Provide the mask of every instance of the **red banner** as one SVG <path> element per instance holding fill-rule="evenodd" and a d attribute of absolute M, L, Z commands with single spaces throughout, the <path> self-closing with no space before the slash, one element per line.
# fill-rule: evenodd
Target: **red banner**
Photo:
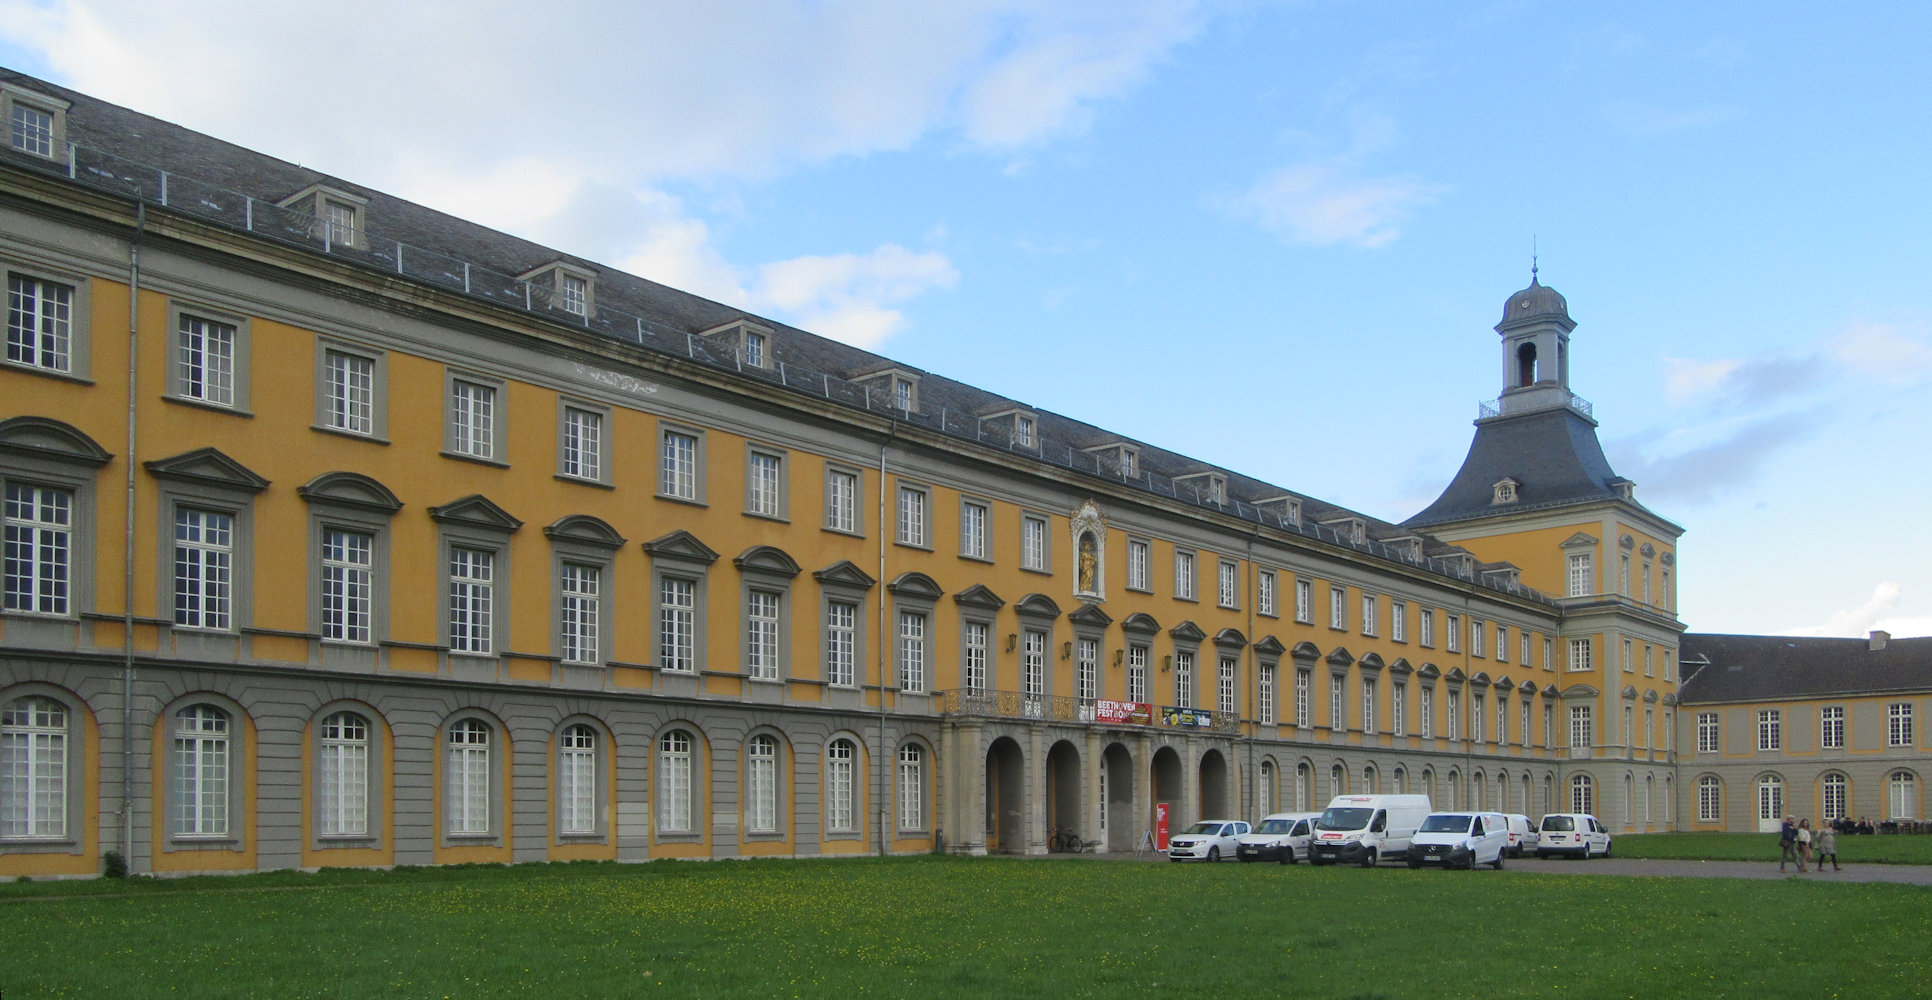
<path fill-rule="evenodd" d="M 1094 706 L 1095 720 L 1102 723 L 1150 725 L 1153 717 L 1152 704 L 1120 701 L 1098 700 Z"/>
<path fill-rule="evenodd" d="M 1157 802 L 1155 806 L 1155 850 L 1160 851 L 1167 851 L 1169 847 L 1169 818 L 1170 804 L 1165 802 Z"/>

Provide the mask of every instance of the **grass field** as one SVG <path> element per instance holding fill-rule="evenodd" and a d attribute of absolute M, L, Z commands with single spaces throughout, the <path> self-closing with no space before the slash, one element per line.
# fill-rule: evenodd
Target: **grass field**
<path fill-rule="evenodd" d="M 557 865 L 1 886 L 0 996 L 29 997 L 363 998 L 604 997 L 1255 997 L 1359 998 L 1638 997 L 1914 997 L 1932 974 L 1932 890 L 1900 885 L 1423 871 L 1228 865 L 1208 866 L 928 857 L 882 860 Z"/>
<path fill-rule="evenodd" d="M 1618 836 L 1612 845 L 1617 856 L 1633 858 L 1720 860 L 1757 860 L 1777 863 L 1779 852 L 1776 834 L 1668 833 Z M 1836 839 L 1843 864 L 1909 864 L 1932 865 L 1932 835 L 1877 835 L 1841 836 Z"/>

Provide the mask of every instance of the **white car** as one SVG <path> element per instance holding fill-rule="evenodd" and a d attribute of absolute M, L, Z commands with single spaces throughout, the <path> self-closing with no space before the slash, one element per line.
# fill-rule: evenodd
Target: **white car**
<path fill-rule="evenodd" d="M 1245 821 L 1231 820 L 1207 820 L 1198 822 L 1170 839 L 1168 855 L 1170 861 L 1199 860 L 1212 862 L 1236 857 L 1240 837 L 1251 832 L 1251 825 Z"/>
<path fill-rule="evenodd" d="M 1537 824 L 1524 814 L 1507 814 L 1509 838 L 1509 852 L 1512 857 L 1521 858 L 1526 850 L 1534 851 L 1540 842 L 1540 835 Z"/>
<path fill-rule="evenodd" d="M 1499 870 L 1503 868 L 1509 837 L 1507 816 L 1497 813 L 1432 813 L 1424 819 L 1411 839 L 1405 860 L 1411 869 L 1428 865 L 1449 868 L 1473 869 L 1479 864 L 1489 864 Z"/>
<path fill-rule="evenodd" d="M 1535 849 L 1538 858 L 1546 858 L 1554 854 L 1566 854 L 1585 859 L 1594 854 L 1610 857 L 1612 848 L 1611 834 L 1595 816 L 1587 814 L 1548 814 L 1543 816 L 1540 826 L 1540 841 Z"/>
<path fill-rule="evenodd" d="M 1308 859 L 1313 826 L 1321 813 L 1302 812 L 1275 814 L 1265 817 L 1254 832 L 1242 836 L 1239 841 L 1238 856 L 1240 861 L 1277 861 L 1283 864 L 1289 864 Z"/>

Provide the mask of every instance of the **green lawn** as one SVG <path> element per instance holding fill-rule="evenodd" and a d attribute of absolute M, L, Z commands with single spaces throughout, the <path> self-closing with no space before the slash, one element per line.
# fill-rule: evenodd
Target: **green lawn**
<path fill-rule="evenodd" d="M 1616 856 L 1636 858 L 1715 860 L 1751 860 L 1777 862 L 1779 855 L 1777 834 L 1690 833 L 1617 836 L 1613 846 Z M 1840 835 L 1836 842 L 1844 864 L 1932 864 L 1932 835 Z"/>
<path fill-rule="evenodd" d="M 1896 997 L 1917 995 L 1932 972 L 1932 890 L 1900 885 L 1431 871 L 1225 864 L 1217 866 L 928 857 L 888 860 L 596 864 L 0 886 L 0 992 L 8 1000 L 32 997 L 359 998 L 528 997 L 1047 997 L 1329 998 L 1670 997 Z"/>

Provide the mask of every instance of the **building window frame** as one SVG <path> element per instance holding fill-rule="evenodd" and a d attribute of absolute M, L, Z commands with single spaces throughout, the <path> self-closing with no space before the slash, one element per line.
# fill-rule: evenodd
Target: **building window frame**
<path fill-rule="evenodd" d="M 168 306 L 169 356 L 166 400 L 246 415 L 250 412 L 251 323 L 247 315 L 171 299 Z"/>
<path fill-rule="evenodd" d="M 657 436 L 657 499 L 703 506 L 708 503 L 707 476 L 707 436 L 702 429 L 679 423 L 660 422 Z"/>
<path fill-rule="evenodd" d="M 66 118 L 71 102 L 9 83 L 0 83 L 0 118 L 7 122 L 9 149 L 50 160 L 61 160 L 67 155 Z"/>
<path fill-rule="evenodd" d="M 1782 750 L 1782 713 L 1780 709 L 1761 709 L 1756 712 L 1757 724 L 1756 732 L 1757 738 L 1756 748 L 1760 752 L 1778 752 Z"/>
<path fill-rule="evenodd" d="M 652 741 L 654 758 L 655 828 L 660 837 L 681 841 L 696 840 L 701 832 L 695 820 L 701 813 L 699 778 L 707 772 L 702 765 L 703 745 L 700 736 L 692 729 L 674 725 L 661 733 Z"/>
<path fill-rule="evenodd" d="M 1147 593 L 1152 593 L 1151 572 L 1151 542 L 1143 538 L 1130 537 L 1127 541 L 1127 571 L 1126 590 Z"/>
<path fill-rule="evenodd" d="M 1217 606 L 1224 609 L 1239 610 L 1239 566 L 1235 561 L 1227 559 L 1217 560 Z"/>
<path fill-rule="evenodd" d="M 1910 701 L 1887 703 L 1887 746 L 1891 748 L 1911 748 L 1915 745 L 1914 722 L 1914 706 Z"/>
<path fill-rule="evenodd" d="M 1174 598 L 1178 600 L 1193 601 L 1197 599 L 1198 555 L 1194 550 L 1176 547 L 1174 558 Z"/>
<path fill-rule="evenodd" d="M 500 379 L 448 368 L 444 380 L 444 442 L 442 456 L 503 467 L 507 466 L 507 383 Z"/>
<path fill-rule="evenodd" d="M 863 537 L 864 531 L 862 495 L 864 478 L 861 469 L 831 462 L 825 464 L 823 495 L 824 509 L 823 530 L 849 535 Z"/>
<path fill-rule="evenodd" d="M 84 705 L 67 692 L 40 683 L 11 687 L 0 700 L 0 843 L 11 853 L 64 852 L 79 853 L 83 844 L 83 797 L 88 756 Z"/>
<path fill-rule="evenodd" d="M 1299 624 L 1312 624 L 1312 581 L 1304 578 L 1296 578 L 1295 583 L 1295 622 Z"/>
<path fill-rule="evenodd" d="M 2 260 L 8 283 L 8 323 L 7 350 L 0 362 L 13 369 L 51 377 L 89 382 L 91 371 L 91 318 L 89 314 L 89 284 L 83 276 L 60 269 L 24 265 Z"/>
<path fill-rule="evenodd" d="M 1262 616 L 1272 618 L 1278 617 L 1278 576 L 1274 570 L 1259 570 L 1256 575 L 1256 613 Z"/>
<path fill-rule="evenodd" d="M 387 798 L 382 780 L 387 771 L 387 731 L 379 716 L 363 703 L 335 702 L 315 713 L 310 724 L 314 756 L 312 796 L 313 820 L 310 836 L 316 849 L 377 847 L 381 842 Z"/>
<path fill-rule="evenodd" d="M 609 763 L 612 743 L 608 732 L 602 724 L 586 716 L 571 716 L 558 725 L 550 741 L 554 796 L 553 811 L 557 843 L 605 843 L 608 837 Z"/>
<path fill-rule="evenodd" d="M 388 443 L 387 372 L 388 352 L 333 338 L 316 337 L 315 397 L 316 403 L 313 430 Z"/>
<path fill-rule="evenodd" d="M 167 849 L 201 846 L 237 847 L 243 842 L 251 820 L 246 811 L 245 778 L 249 750 L 247 717 L 229 700 L 198 693 L 179 700 L 164 711 L 168 764 L 160 778 L 165 788 Z"/>
<path fill-rule="evenodd" d="M 1024 513 L 1021 518 L 1021 570 L 1042 573 L 1052 573 L 1051 535 L 1049 519 L 1043 515 Z"/>
<path fill-rule="evenodd" d="M 566 481 L 605 486 L 612 486 L 612 409 L 608 406 L 573 397 L 559 396 L 557 404 L 557 465 L 556 478 Z"/>
<path fill-rule="evenodd" d="M 779 521 L 789 521 L 789 454 L 784 449 L 748 443 L 746 447 L 745 484 L 745 515 Z"/>
<path fill-rule="evenodd" d="M 960 528 L 959 557 L 984 562 L 991 562 L 989 541 L 993 528 L 993 503 L 977 497 L 962 496 L 960 502 Z"/>
<path fill-rule="evenodd" d="M 901 481 L 897 484 L 895 510 L 895 545 L 931 551 L 931 505 L 932 491 L 929 486 Z"/>

